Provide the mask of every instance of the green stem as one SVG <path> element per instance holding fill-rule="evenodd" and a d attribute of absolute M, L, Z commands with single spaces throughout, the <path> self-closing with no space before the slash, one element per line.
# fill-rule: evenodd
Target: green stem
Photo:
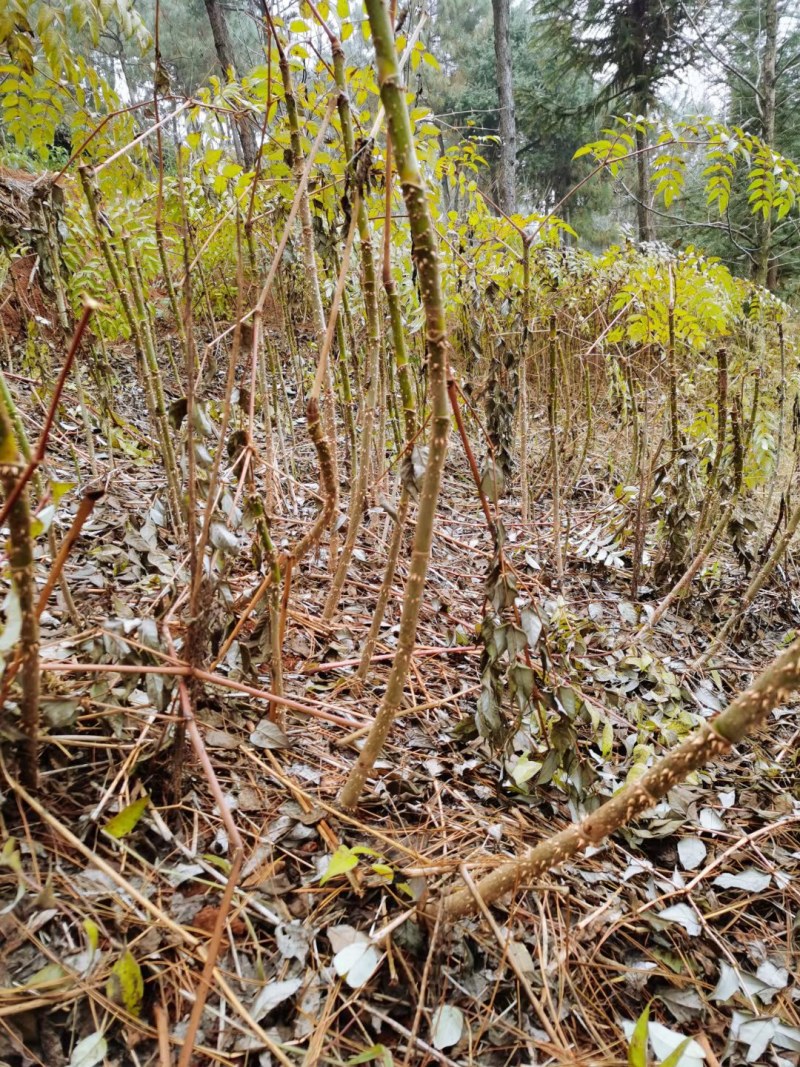
<path fill-rule="evenodd" d="M 428 459 L 421 492 L 408 581 L 406 585 L 396 654 L 382 704 L 356 763 L 339 795 L 339 802 L 343 809 L 354 808 L 385 741 L 401 703 L 414 645 L 430 556 L 434 524 L 449 436 L 450 422 L 447 392 L 447 333 L 436 234 L 416 153 L 409 114 L 395 47 L 392 26 L 383 0 L 365 0 L 376 53 L 380 90 L 395 154 L 412 237 L 412 252 L 417 270 L 425 310 L 428 354 L 428 383 L 431 408 L 431 428 Z"/>
<path fill-rule="evenodd" d="M 156 428 L 163 451 L 162 459 L 166 475 L 168 500 L 174 529 L 179 532 L 182 526 L 180 502 L 180 481 L 177 464 L 172 442 L 163 387 L 155 345 L 148 318 L 144 295 L 134 260 L 129 235 L 123 234 L 121 240 L 138 322 L 138 330 L 144 353 L 144 371 L 150 394 Z"/>
<path fill-rule="evenodd" d="M 713 507 L 717 497 L 717 489 L 727 430 L 728 365 L 726 348 L 722 347 L 717 352 L 717 441 L 713 460 L 706 487 L 704 502 L 697 526 L 696 543 L 701 543 L 708 525 L 713 519 Z"/>
<path fill-rule="evenodd" d="M 34 581 L 34 564 L 28 492 L 26 487 L 18 496 L 8 514 L 10 548 L 8 557 L 12 581 L 18 597 L 20 617 L 19 656 L 19 671 L 22 694 L 20 705 L 22 738 L 20 746 L 20 778 L 26 788 L 36 790 L 38 786 L 39 682 L 39 630 Z M 11 422 L 4 405 L 0 403 L 0 479 L 7 499 L 12 494 L 25 469 L 20 460 Z"/>
<path fill-rule="evenodd" d="M 563 561 L 561 543 L 561 513 L 559 452 L 557 434 L 557 345 L 556 322 L 555 316 L 551 316 L 549 331 L 549 369 L 548 414 L 552 475 L 553 515 L 553 548 L 557 574 L 559 582 L 563 576 Z"/>
<path fill-rule="evenodd" d="M 278 555 L 272 540 L 268 521 L 261 498 L 252 492 L 250 499 L 250 504 L 256 519 L 256 527 L 264 558 L 273 580 L 267 592 L 267 608 L 269 616 L 270 656 L 270 668 L 272 692 L 279 696 L 283 696 L 282 653 L 282 639 L 280 621 L 280 594 L 281 570 Z M 282 730 L 286 728 L 286 707 L 280 703 L 271 703 L 270 708 L 270 717 Z"/>
<path fill-rule="evenodd" d="M 529 431 L 528 430 L 528 393 L 527 384 L 531 345 L 530 298 L 531 293 L 530 266 L 530 240 L 524 236 L 522 261 L 523 271 L 523 320 L 521 354 L 519 376 L 519 423 L 520 445 L 520 483 L 521 517 L 523 523 L 527 524 L 530 519 L 530 501 L 528 471 Z"/>
<path fill-rule="evenodd" d="M 417 432 L 417 411 L 401 308 L 391 265 L 392 145 L 388 135 L 385 162 L 385 213 L 382 281 L 388 304 L 394 357 L 403 408 L 403 416 L 406 441 L 406 454 L 410 456 Z M 407 476 L 404 480 L 397 509 L 394 528 L 382 581 L 369 632 L 363 647 L 356 677 L 359 682 L 366 678 L 375 649 L 392 588 L 399 558 L 410 504 L 410 483 L 413 479 L 408 470 L 411 464 L 404 465 Z"/>
<path fill-rule="evenodd" d="M 391 592 L 396 569 L 400 554 L 410 502 L 409 494 L 405 486 L 402 490 L 395 517 L 395 522 L 382 582 L 368 634 L 361 651 L 361 657 L 355 679 L 361 682 L 366 679 L 375 650 Z"/>
<path fill-rule="evenodd" d="M 310 301 L 317 352 L 322 352 L 326 330 L 317 263 L 309 198 L 306 190 L 300 200 L 299 214 L 303 243 L 306 278 L 306 293 Z M 273 34 L 279 57 L 279 64 L 284 90 L 284 97 L 289 125 L 294 174 L 297 182 L 303 181 L 304 160 L 298 111 L 289 64 L 277 34 Z M 334 466 L 334 478 L 338 489 L 338 466 L 336 444 L 335 401 L 329 360 L 325 372 L 324 414 L 325 428 L 330 456 Z"/>
<path fill-rule="evenodd" d="M 183 318 L 178 302 L 169 264 L 163 232 L 163 226 L 160 218 L 156 218 L 155 227 L 155 236 L 164 279 L 177 334 L 182 348 L 186 346 L 186 336 Z"/>
<path fill-rule="evenodd" d="M 370 225 L 364 197 L 357 189 L 357 220 L 360 242 L 363 292 L 367 329 L 365 364 L 366 386 L 361 414 L 360 455 L 350 500 L 347 534 L 323 611 L 323 619 L 329 620 L 336 610 L 349 569 L 365 504 L 379 383 L 378 368 L 380 337 L 376 274 Z M 353 126 L 344 68 L 344 52 L 338 39 L 334 38 L 332 44 L 335 80 L 339 91 L 338 108 L 348 166 L 357 167 Z"/>
<path fill-rule="evenodd" d="M 358 464 L 356 452 L 356 432 L 354 416 L 354 403 L 348 365 L 348 352 L 343 324 L 342 315 L 338 315 L 336 322 L 336 335 L 339 353 L 338 367 L 340 374 L 343 414 L 350 448 L 351 458 L 350 470 L 352 480 L 356 475 Z"/>

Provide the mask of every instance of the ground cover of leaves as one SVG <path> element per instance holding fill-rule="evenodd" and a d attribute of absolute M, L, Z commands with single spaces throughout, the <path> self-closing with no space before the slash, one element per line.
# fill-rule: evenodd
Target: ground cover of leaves
<path fill-rule="evenodd" d="M 650 1062 L 661 1062 L 688 1036 L 681 1064 L 798 1064 L 800 1057 L 800 986 L 797 979 L 800 836 L 796 704 L 778 709 L 754 743 L 676 790 L 649 815 L 492 913 L 451 926 L 419 922 L 417 903 L 434 905 L 443 891 L 558 829 L 619 786 L 740 688 L 797 624 L 798 569 L 790 558 L 754 605 L 734 649 L 702 676 L 687 669 L 743 589 L 743 573 L 723 555 L 720 577 L 696 587 L 691 601 L 639 645 L 632 640 L 645 608 L 629 601 L 624 560 L 603 533 L 610 488 L 591 463 L 568 507 L 574 533 L 561 588 L 552 581 L 549 497 L 539 494 L 533 523 L 523 527 L 514 497 L 500 503 L 518 583 L 542 619 L 539 683 L 558 713 L 563 746 L 555 760 L 523 725 L 499 754 L 471 730 L 480 684 L 479 627 L 491 547 L 459 443 L 453 438 L 407 702 L 356 818 L 337 814 L 333 801 L 382 694 L 397 632 L 405 564 L 401 565 L 373 669 L 365 686 L 353 686 L 360 646 L 370 622 L 392 526 L 374 494 L 339 611 L 330 626 L 319 618 L 330 578 L 326 542 L 294 577 L 284 659 L 285 690 L 297 701 L 284 735 L 267 721 L 269 674 L 256 620 L 243 634 L 251 670 L 231 653 L 216 668 L 217 679 L 240 681 L 244 690 L 210 682 L 198 694 L 197 716 L 227 803 L 246 843 L 246 862 L 235 892 L 192 1059 L 197 1064 L 608 1064 L 627 1063 L 634 1022 L 650 1002 Z M 95 425 L 98 481 L 106 490 L 69 561 L 66 575 L 81 618 L 71 621 L 55 596 L 42 622 L 43 711 L 47 724 L 39 805 L 22 796 L 6 746 L 0 851 L 0 1064 L 56 1067 L 168 1064 L 181 1046 L 229 868 L 229 840 L 200 766 L 187 754 L 179 797 L 170 796 L 175 695 L 159 622 L 186 578 L 186 560 L 163 523 L 161 471 L 153 454 L 129 354 L 115 353 L 117 426 Z M 317 504 L 313 456 L 299 416 L 284 435 L 295 442 L 272 532 L 280 548 L 312 520 Z M 87 453 L 70 391 L 47 460 L 51 478 L 88 480 Z M 261 579 L 241 551 L 224 563 L 224 584 L 239 611 Z M 11 379 L 32 438 L 42 415 L 25 376 Z M 73 492 L 53 520 L 63 532 L 78 502 Z"/>

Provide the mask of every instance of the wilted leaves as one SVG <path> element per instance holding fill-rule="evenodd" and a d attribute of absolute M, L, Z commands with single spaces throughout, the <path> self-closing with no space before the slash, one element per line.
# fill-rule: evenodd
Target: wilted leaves
<path fill-rule="evenodd" d="M 434 1011 L 431 1023 L 431 1042 L 436 1049 L 440 1051 L 458 1044 L 461 1039 L 464 1029 L 464 1015 L 458 1007 L 444 1003 Z"/>
<path fill-rule="evenodd" d="M 333 967 L 336 973 L 353 989 L 357 989 L 366 984 L 379 967 L 382 957 L 379 950 L 366 935 L 347 925 L 328 927 L 327 934 L 334 950 Z"/>

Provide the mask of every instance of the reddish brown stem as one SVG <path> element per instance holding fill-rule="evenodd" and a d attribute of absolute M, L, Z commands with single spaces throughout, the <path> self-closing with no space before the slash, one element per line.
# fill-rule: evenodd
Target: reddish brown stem
<path fill-rule="evenodd" d="M 70 552 L 78 537 L 85 523 L 91 514 L 97 501 L 105 494 L 103 489 L 94 488 L 86 490 L 81 500 L 76 514 L 69 530 L 62 542 L 45 584 L 40 594 L 37 606 L 37 616 L 41 616 L 54 587 L 60 576 Z"/>
<path fill-rule="evenodd" d="M 457 386 L 452 376 L 448 379 L 447 388 L 450 402 L 460 436 L 474 480 L 484 515 L 492 537 L 496 540 L 496 526 L 485 494 L 482 488 L 479 470 L 465 429 L 457 395 Z"/>
<path fill-rule="evenodd" d="M 47 417 L 34 454 L 7 497 L 0 513 L 0 528 L 4 525 L 9 513 L 45 456 L 47 444 L 63 389 L 80 345 L 82 337 L 92 313 L 99 305 L 93 300 L 86 298 L 82 316 L 77 326 L 65 361 L 55 387 Z"/>

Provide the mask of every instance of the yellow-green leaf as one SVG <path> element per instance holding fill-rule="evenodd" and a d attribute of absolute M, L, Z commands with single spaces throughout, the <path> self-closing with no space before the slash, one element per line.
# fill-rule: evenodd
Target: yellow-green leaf
<path fill-rule="evenodd" d="M 53 504 L 58 504 L 65 494 L 74 488 L 77 483 L 65 481 L 57 481 L 51 480 L 49 484 L 50 493 Z"/>
<path fill-rule="evenodd" d="M 611 753 L 613 746 L 613 727 L 610 721 L 606 720 L 603 726 L 601 740 L 601 752 L 606 759 Z"/>
<path fill-rule="evenodd" d="M 376 874 L 390 882 L 393 881 L 394 873 L 392 867 L 384 863 L 373 863 L 371 868 Z"/>
<path fill-rule="evenodd" d="M 48 963 L 43 967 L 32 975 L 23 985 L 27 988 L 36 987 L 44 985 L 50 985 L 54 983 L 63 981 L 67 976 L 65 969 L 59 964 L 55 963 Z"/>
<path fill-rule="evenodd" d="M 628 1053 L 628 1061 L 629 1067 L 647 1067 L 647 1052 L 649 1003 L 643 1011 L 638 1019 L 631 1038 Z"/>
<path fill-rule="evenodd" d="M 692 1040 L 690 1037 L 687 1037 L 662 1061 L 660 1067 L 677 1067 L 681 1062 L 684 1053 Z"/>
<path fill-rule="evenodd" d="M 229 875 L 231 868 L 231 863 L 224 857 L 218 856 L 212 853 L 205 853 L 202 857 L 205 861 L 221 870 L 224 874 Z"/>
<path fill-rule="evenodd" d="M 344 874 L 356 867 L 358 863 L 358 856 L 355 852 L 341 844 L 332 855 L 326 870 L 320 879 L 320 885 L 324 885 L 328 881 L 334 877 Z"/>
<path fill-rule="evenodd" d="M 5 464 L 12 464 L 16 462 L 18 458 L 17 446 L 13 434 L 8 434 L 0 440 L 0 463 Z"/>
<path fill-rule="evenodd" d="M 116 962 L 112 968 L 106 987 L 106 992 L 109 998 L 117 1004 L 123 1007 L 134 1017 L 138 1017 L 141 1012 L 144 988 L 142 973 L 138 963 L 129 948 Z"/>
<path fill-rule="evenodd" d="M 109 820 L 104 827 L 105 832 L 118 839 L 125 837 L 135 828 L 145 811 L 149 803 L 149 797 L 145 795 L 127 806 Z"/>
<path fill-rule="evenodd" d="M 94 953 L 97 951 L 99 940 L 99 928 L 91 919 L 87 918 L 83 920 L 83 926 L 91 952 Z"/>
<path fill-rule="evenodd" d="M 21 856 L 15 838 L 8 838 L 0 851 L 0 868 L 6 867 L 15 872 L 17 879 L 17 890 L 14 900 L 6 908 L 6 912 L 25 896 L 27 884 L 23 877 Z"/>

